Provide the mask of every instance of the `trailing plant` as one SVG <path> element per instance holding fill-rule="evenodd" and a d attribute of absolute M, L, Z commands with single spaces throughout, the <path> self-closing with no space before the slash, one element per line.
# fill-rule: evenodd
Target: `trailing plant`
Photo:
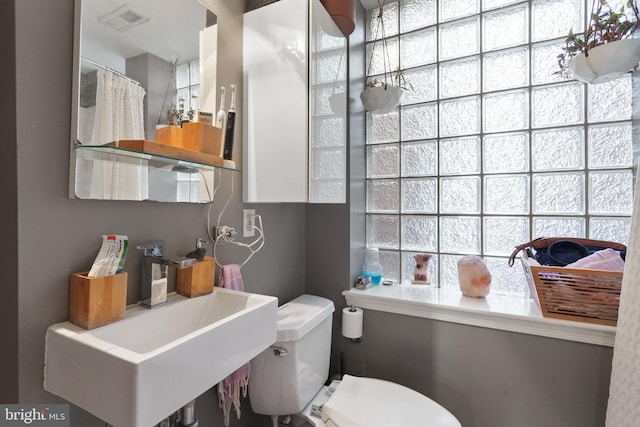
<path fill-rule="evenodd" d="M 594 0 L 587 30 L 584 34 L 575 34 L 571 29 L 566 39 L 563 51 L 558 57 L 558 63 L 560 70 L 555 73 L 565 78 L 572 78 L 569 62 L 575 57 L 583 53 L 588 56 L 589 50 L 601 45 L 629 38 L 638 28 L 640 23 L 640 13 L 635 0 L 630 0 L 618 10 L 614 10 L 607 0 Z"/>

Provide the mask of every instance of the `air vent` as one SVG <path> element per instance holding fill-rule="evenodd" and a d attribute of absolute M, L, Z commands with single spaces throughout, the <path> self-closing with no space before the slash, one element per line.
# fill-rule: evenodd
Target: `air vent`
<path fill-rule="evenodd" d="M 124 5 L 99 18 L 100 22 L 120 32 L 123 32 L 142 24 L 148 21 L 150 19 L 128 5 Z"/>

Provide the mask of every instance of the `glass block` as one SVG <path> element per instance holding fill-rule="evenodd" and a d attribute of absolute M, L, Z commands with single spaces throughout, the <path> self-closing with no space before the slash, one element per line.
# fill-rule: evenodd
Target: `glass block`
<path fill-rule="evenodd" d="M 532 166 L 534 171 L 578 169 L 584 167 L 584 132 L 583 128 L 565 128 L 532 132 Z"/>
<path fill-rule="evenodd" d="M 532 105 L 533 127 L 543 127 L 557 125 L 565 125 L 582 123 L 584 119 L 584 91 L 582 83 L 572 83 L 568 84 L 533 88 L 533 100 Z"/>
<path fill-rule="evenodd" d="M 345 175 L 346 167 L 344 157 L 344 150 L 338 149 L 317 149 L 312 151 L 312 178 L 325 180 L 330 179 L 342 179 Z"/>
<path fill-rule="evenodd" d="M 414 257 L 419 252 L 403 252 L 402 257 L 402 282 L 405 283 L 410 284 L 414 277 L 414 271 L 416 264 Z M 438 281 L 438 256 L 435 254 L 431 254 L 432 256 L 428 263 L 427 274 L 427 279 L 430 284 L 435 285 Z"/>
<path fill-rule="evenodd" d="M 332 83 L 338 80 L 340 76 L 346 76 L 346 60 L 341 52 L 335 53 L 331 52 L 327 53 L 316 54 L 315 69 L 314 80 L 315 84 Z"/>
<path fill-rule="evenodd" d="M 588 121 L 595 122 L 621 120 L 630 120 L 632 115 L 632 79 L 631 74 L 627 74 L 626 76 L 600 84 L 596 84 L 586 85 L 588 89 Z"/>
<path fill-rule="evenodd" d="M 190 84 L 192 85 L 196 85 L 200 84 L 200 60 L 198 59 L 190 62 Z"/>
<path fill-rule="evenodd" d="M 401 166 L 402 176 L 415 176 L 436 175 L 438 159 L 437 152 L 437 142 L 433 141 L 422 141 L 418 142 L 403 143 L 401 156 L 402 160 Z"/>
<path fill-rule="evenodd" d="M 467 137 L 465 138 L 444 139 L 440 140 L 440 175 L 446 175 L 471 174 L 476 174 L 480 173 L 480 137 Z"/>
<path fill-rule="evenodd" d="M 558 74 L 553 74 L 560 70 L 557 56 L 561 53 L 565 44 L 563 40 L 562 42 L 541 43 L 533 46 L 532 51 L 532 84 L 542 84 L 558 82 L 563 82 L 566 80 Z"/>
<path fill-rule="evenodd" d="M 437 217 L 433 216 L 418 216 L 402 215 L 401 235 L 402 249 L 405 250 L 428 251 L 437 251 Z"/>
<path fill-rule="evenodd" d="M 440 102 L 440 137 L 446 137 L 464 135 L 479 133 L 480 129 L 480 101 L 479 97 L 470 97 Z"/>
<path fill-rule="evenodd" d="M 479 53 L 479 17 L 458 21 L 440 26 L 440 60 L 444 60 L 473 55 Z"/>
<path fill-rule="evenodd" d="M 378 19 L 380 12 L 380 8 L 378 8 L 367 10 L 366 21 L 366 40 L 369 41 L 380 39 L 398 34 L 398 2 L 390 2 L 384 6 L 382 12 L 382 21 Z M 381 22 L 384 26 L 380 25 Z"/>
<path fill-rule="evenodd" d="M 585 210 L 585 178 L 583 173 L 560 173 L 556 174 L 533 174 L 533 214 L 584 214 Z"/>
<path fill-rule="evenodd" d="M 474 94 L 480 91 L 480 58 L 476 56 L 471 58 L 455 61 L 440 63 L 439 77 L 440 91 L 440 98 L 446 98 Z"/>
<path fill-rule="evenodd" d="M 483 148 L 483 173 L 524 172 L 528 170 L 529 162 L 528 135 L 525 133 L 511 133 L 505 134 L 488 135 L 484 137 Z"/>
<path fill-rule="evenodd" d="M 370 144 L 390 142 L 395 142 L 399 140 L 399 115 L 397 110 L 384 114 L 377 114 L 367 113 L 367 143 Z"/>
<path fill-rule="evenodd" d="M 479 0 L 439 0 L 440 9 L 440 22 L 461 18 L 475 14 L 479 12 Z"/>
<path fill-rule="evenodd" d="M 437 57 L 436 40 L 436 32 L 435 28 L 428 28 L 423 30 L 402 35 L 400 39 L 400 62 L 403 69 L 429 64 L 436 62 Z M 398 66 L 394 67 L 390 67 L 391 70 L 395 70 Z"/>
<path fill-rule="evenodd" d="M 397 249 L 399 245 L 399 216 L 395 215 L 367 215 L 367 227 L 366 231 L 367 239 L 367 247 L 373 247 Z"/>
<path fill-rule="evenodd" d="M 199 109 L 200 97 L 200 86 L 199 84 L 190 87 L 190 97 L 189 108 L 193 110 L 197 110 Z M 196 98 L 193 97 L 195 96 Z"/>
<path fill-rule="evenodd" d="M 373 180 L 368 181 L 367 190 L 367 212 L 398 212 L 399 196 L 399 184 L 398 180 Z"/>
<path fill-rule="evenodd" d="M 436 0 L 400 0 L 400 28 L 403 33 L 432 25 L 436 23 Z"/>
<path fill-rule="evenodd" d="M 404 91 L 401 101 L 404 105 L 409 104 L 433 101 L 437 99 L 437 88 L 438 84 L 437 79 L 438 74 L 436 65 L 428 66 L 404 71 L 404 77 L 407 83 L 411 85 L 411 90 Z"/>
<path fill-rule="evenodd" d="M 528 91 L 524 90 L 515 90 L 517 91 L 501 92 L 484 96 L 484 103 L 483 126 L 484 132 L 494 132 L 519 130 L 528 128 L 528 114 L 529 108 L 528 95 Z"/>
<path fill-rule="evenodd" d="M 464 213 L 480 213 L 480 177 L 462 177 L 460 178 L 441 178 L 440 183 L 440 209 L 441 213 L 463 214 Z"/>
<path fill-rule="evenodd" d="M 366 69 L 368 75 L 383 74 L 386 68 L 387 72 L 394 71 L 399 68 L 398 55 L 398 38 L 391 38 L 373 43 L 367 44 L 366 51 L 367 68 Z M 384 45 L 386 41 L 386 50 L 385 52 Z"/>
<path fill-rule="evenodd" d="M 346 193 L 344 181 L 321 181 L 313 181 L 311 185 L 311 201 L 314 203 L 344 203 L 344 198 Z"/>
<path fill-rule="evenodd" d="M 437 213 L 437 178 L 428 178 L 426 179 L 402 179 L 402 206 L 401 208 L 403 213 Z"/>
<path fill-rule="evenodd" d="M 529 214 L 529 177 L 525 175 L 508 175 L 506 176 L 489 176 L 485 177 L 484 207 L 485 213 L 494 214 Z"/>
<path fill-rule="evenodd" d="M 529 76 L 528 63 L 528 47 L 486 54 L 483 57 L 483 91 L 491 91 L 509 89 L 528 85 Z"/>
<path fill-rule="evenodd" d="M 457 265 L 459 261 L 464 256 L 446 255 L 440 255 L 439 259 L 440 279 L 440 286 L 443 288 L 459 290 L 459 285 Z"/>
<path fill-rule="evenodd" d="M 534 41 L 545 40 L 560 37 L 566 37 L 572 28 L 575 34 L 583 33 L 584 11 L 585 2 L 582 0 L 538 0 L 532 2 L 532 37 Z"/>
<path fill-rule="evenodd" d="M 389 145 L 375 145 L 367 147 L 367 178 L 390 178 L 397 177 L 399 173 L 399 147 L 397 144 Z"/>
<path fill-rule="evenodd" d="M 396 251 L 380 250 L 379 255 L 380 263 L 383 269 L 383 276 L 384 280 L 390 280 L 395 282 L 399 282 L 400 278 L 400 254 Z"/>
<path fill-rule="evenodd" d="M 629 169 L 622 171 L 598 172 L 591 172 L 589 175 L 589 214 L 599 214 L 630 215 L 633 207 L 633 174 Z"/>
<path fill-rule="evenodd" d="M 190 76 L 189 63 L 184 63 L 176 66 L 175 73 L 176 71 L 176 86 L 178 89 L 188 87 L 190 84 L 189 80 Z"/>
<path fill-rule="evenodd" d="M 437 135 L 438 118 L 437 113 L 437 104 L 432 103 L 428 104 L 421 104 L 401 107 L 402 111 L 401 123 L 402 139 L 404 141 L 435 138 Z"/>
<path fill-rule="evenodd" d="M 631 223 L 631 218 L 597 217 L 592 217 L 589 221 L 589 238 L 617 242 L 628 246 Z"/>
<path fill-rule="evenodd" d="M 483 30 L 484 34 L 483 43 L 483 51 L 489 51 L 523 44 L 528 41 L 528 5 L 519 5 L 514 7 L 484 14 L 483 19 Z"/>
<path fill-rule="evenodd" d="M 534 217 L 532 238 L 561 236 L 566 237 L 577 237 L 581 238 L 585 237 L 585 218 L 560 217 Z"/>
<path fill-rule="evenodd" d="M 528 284 L 521 263 L 517 262 L 512 267 L 508 267 L 508 258 L 499 258 L 487 257 L 483 259 L 492 276 L 490 293 L 496 295 L 505 295 L 523 298 L 523 303 L 529 303 L 524 298 L 530 297 Z"/>
<path fill-rule="evenodd" d="M 590 126 L 588 130 L 589 164 L 589 168 L 626 167 L 631 167 L 633 163 L 632 130 L 631 122 L 617 124 Z"/>
<path fill-rule="evenodd" d="M 529 241 L 529 221 L 528 217 L 485 217 L 483 230 L 484 234 L 483 245 L 483 250 L 485 254 L 492 255 L 502 255 L 509 256 L 512 252 L 514 247 L 525 242 Z"/>
<path fill-rule="evenodd" d="M 179 109 L 182 103 L 186 111 L 189 109 L 189 103 L 191 99 L 190 94 L 190 90 L 189 86 L 184 88 L 180 89 L 177 90 L 177 95 L 176 104 Z"/>
<path fill-rule="evenodd" d="M 441 252 L 449 253 L 476 254 L 480 254 L 480 218 L 476 217 L 456 217 L 440 216 L 440 244 Z"/>
<path fill-rule="evenodd" d="M 521 0 L 483 0 L 483 10 L 488 10 L 509 5 L 515 3 L 523 1 Z"/>
<path fill-rule="evenodd" d="M 346 144 L 345 119 L 341 117 L 315 117 L 315 133 L 312 141 L 312 145 L 314 148 L 321 147 L 344 147 Z"/>

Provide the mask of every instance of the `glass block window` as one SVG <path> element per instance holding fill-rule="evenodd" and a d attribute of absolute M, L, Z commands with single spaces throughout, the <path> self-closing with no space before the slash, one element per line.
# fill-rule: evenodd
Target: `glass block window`
<path fill-rule="evenodd" d="M 628 243 L 634 183 L 631 113 L 631 75 L 600 85 L 586 85 L 576 80 L 565 80 L 556 75 L 558 54 L 570 29 L 582 33 L 591 5 L 584 0 L 401 0 L 384 5 L 383 14 L 392 70 L 399 69 L 414 90 L 405 92 L 399 109 L 385 114 L 366 114 L 367 143 L 367 246 L 378 247 L 386 279 L 409 283 L 413 275 L 415 253 L 433 254 L 429 269 L 430 280 L 448 288 L 458 288 L 457 263 L 462 256 L 472 254 L 483 256 L 493 276 L 492 292 L 506 295 L 529 296 L 521 266 L 507 267 L 507 258 L 516 245 L 540 236 L 586 237 Z M 378 9 L 367 13 L 367 64 L 372 63 L 367 78 L 383 74 L 385 61 L 380 42 L 382 32 L 375 33 Z"/>
<path fill-rule="evenodd" d="M 176 87 L 177 91 L 176 96 L 176 106 L 180 106 L 181 98 L 184 99 L 184 107 L 186 111 L 199 109 L 200 72 L 200 61 L 199 59 L 176 65 Z"/>

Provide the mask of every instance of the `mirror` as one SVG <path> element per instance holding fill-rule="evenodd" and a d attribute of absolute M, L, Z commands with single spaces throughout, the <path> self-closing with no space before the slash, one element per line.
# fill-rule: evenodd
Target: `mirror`
<path fill-rule="evenodd" d="M 150 152 L 138 146 L 113 147 L 116 141 L 154 142 L 159 130 L 166 126 L 175 112 L 182 118 L 200 109 L 215 113 L 216 98 L 218 26 L 216 8 L 227 10 L 224 3 L 238 0 L 126 0 L 76 0 L 74 61 L 75 65 L 73 99 L 78 101 L 73 107 L 71 145 L 70 196 L 75 198 L 109 200 L 149 200 L 171 202 L 208 202 L 213 185 L 214 163 L 173 151 Z"/>

